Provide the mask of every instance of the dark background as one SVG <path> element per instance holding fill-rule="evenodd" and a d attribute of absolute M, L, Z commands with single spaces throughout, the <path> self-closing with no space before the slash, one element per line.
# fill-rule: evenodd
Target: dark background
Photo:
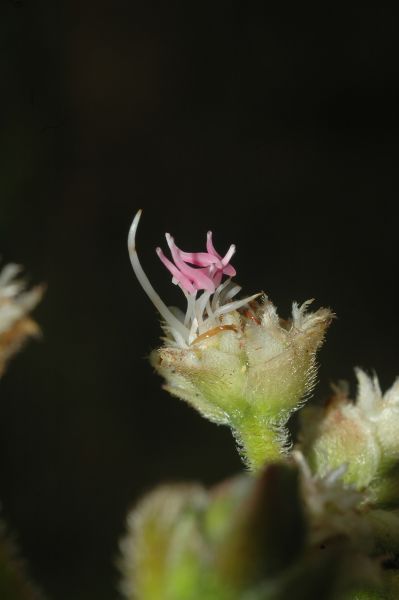
<path fill-rule="evenodd" d="M 139 496 L 163 480 L 197 479 L 210 484 L 242 468 L 229 432 L 206 422 L 190 408 L 163 392 L 145 357 L 159 341 L 158 316 L 133 277 L 126 249 L 127 230 L 137 208 L 145 208 L 138 238 L 141 261 L 166 303 L 184 303 L 153 251 L 169 230 L 184 249 L 200 249 L 210 227 L 222 252 L 233 241 L 239 247 L 234 262 L 246 294 L 265 289 L 286 317 L 292 300 L 317 299 L 316 306 L 329 305 L 338 313 L 321 356 L 319 398 L 327 393 L 330 379 L 353 379 L 353 365 L 375 368 L 385 389 L 398 373 L 398 223 L 396 213 L 398 193 L 398 18 L 384 7 L 318 11 L 240 2 L 189 3 L 185 2 L 77 1 L 2 1 L 0 13 L 0 155 L 0 237 L 3 260 L 23 263 L 32 282 L 47 281 L 48 292 L 36 315 L 45 335 L 16 358 L 0 385 L 0 492 L 3 514 L 17 535 L 34 575 L 53 599 L 116 599 L 117 572 L 114 566 L 127 509 Z"/>

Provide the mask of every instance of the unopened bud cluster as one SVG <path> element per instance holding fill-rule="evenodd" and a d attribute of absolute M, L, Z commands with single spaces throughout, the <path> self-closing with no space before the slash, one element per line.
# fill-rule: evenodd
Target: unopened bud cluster
<path fill-rule="evenodd" d="M 347 468 L 344 477 L 345 481 L 354 485 L 359 489 L 367 490 L 368 497 L 375 503 L 399 506 L 399 489 L 396 476 L 399 466 L 399 378 L 385 394 L 381 391 L 377 376 L 370 377 L 363 371 L 357 368 L 358 389 L 355 401 L 350 398 L 348 388 L 345 384 L 335 387 L 335 393 L 329 400 L 325 407 L 308 407 L 303 411 L 301 445 L 313 468 L 316 472 L 323 475 L 332 468 L 345 464 Z"/>

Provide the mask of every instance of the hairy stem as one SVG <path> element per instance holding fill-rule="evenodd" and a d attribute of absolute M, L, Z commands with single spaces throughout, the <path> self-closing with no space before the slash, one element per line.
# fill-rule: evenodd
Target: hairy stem
<path fill-rule="evenodd" d="M 281 431 L 271 427 L 267 421 L 260 420 L 251 415 L 240 420 L 234 427 L 234 434 L 240 447 L 243 458 L 250 470 L 255 472 L 260 470 L 266 463 L 278 461 L 285 454 L 286 450 L 285 437 Z"/>

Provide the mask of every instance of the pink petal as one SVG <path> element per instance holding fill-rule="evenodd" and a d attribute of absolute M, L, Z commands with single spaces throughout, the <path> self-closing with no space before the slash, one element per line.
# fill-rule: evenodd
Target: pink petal
<path fill-rule="evenodd" d="M 208 252 L 219 259 L 221 263 L 222 267 L 222 273 L 232 277 L 236 275 L 236 271 L 233 266 L 228 264 L 231 258 L 235 252 L 235 245 L 231 245 L 229 249 L 224 258 L 221 257 L 214 247 L 212 239 L 212 232 L 208 230 L 207 237 L 207 244 L 206 244 Z"/>
<path fill-rule="evenodd" d="M 227 266 L 223 268 L 223 274 L 230 276 L 228 277 L 233 277 L 236 275 L 236 271 L 234 267 L 231 265 L 227 265 Z"/>
<path fill-rule="evenodd" d="M 182 274 L 177 268 L 164 254 L 161 248 L 156 248 L 156 252 L 158 256 L 164 265 L 170 272 L 175 280 L 181 285 L 183 289 L 190 293 L 195 293 L 195 288 L 189 279 Z"/>
<path fill-rule="evenodd" d="M 194 285 L 197 290 L 203 289 L 214 292 L 215 288 L 213 281 L 206 273 L 206 269 L 198 268 L 196 269 L 188 266 L 181 257 L 181 252 L 174 242 L 174 239 L 168 234 L 166 234 L 167 242 L 171 251 L 172 257 L 176 266 Z"/>
<path fill-rule="evenodd" d="M 218 270 L 214 275 L 212 279 L 215 286 L 216 289 L 221 283 L 223 274 L 221 270 Z"/>
<path fill-rule="evenodd" d="M 218 258 L 209 254 L 208 252 L 192 252 L 194 253 L 185 252 L 179 249 L 180 255 L 183 260 L 190 263 L 201 267 L 205 267 L 220 262 Z"/>

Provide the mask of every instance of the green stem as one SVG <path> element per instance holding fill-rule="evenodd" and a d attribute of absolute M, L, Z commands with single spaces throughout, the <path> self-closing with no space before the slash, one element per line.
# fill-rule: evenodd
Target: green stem
<path fill-rule="evenodd" d="M 285 452 L 285 437 L 283 432 L 272 429 L 267 422 L 258 420 L 251 415 L 244 418 L 234 425 L 234 434 L 242 450 L 242 454 L 251 471 L 255 472 L 261 469 L 266 463 L 280 460 Z"/>

